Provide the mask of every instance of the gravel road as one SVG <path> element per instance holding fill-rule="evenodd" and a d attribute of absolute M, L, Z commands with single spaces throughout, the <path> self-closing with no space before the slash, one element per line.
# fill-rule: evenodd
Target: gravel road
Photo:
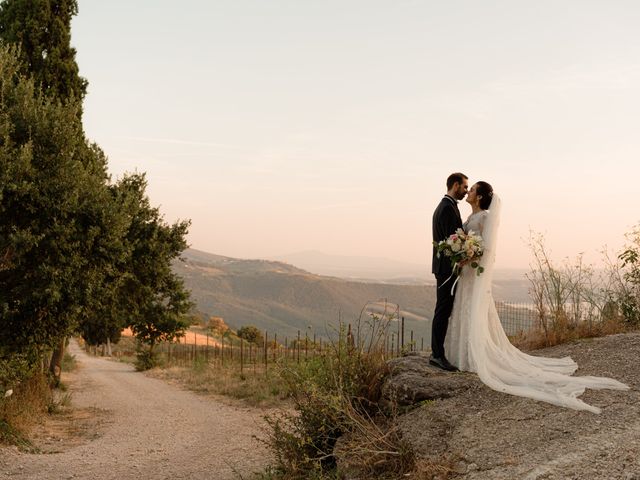
<path fill-rule="evenodd" d="M 211 398 L 203 397 L 134 371 L 131 365 L 88 356 L 73 342 L 70 348 L 81 366 L 70 382 L 74 408 L 92 415 L 85 415 L 85 426 L 90 425 L 90 432 L 83 432 L 84 440 L 78 445 L 59 448 L 59 453 L 39 454 L 19 453 L 15 448 L 0 448 L 0 479 L 170 479 L 233 479 L 248 478 L 252 472 L 261 470 L 266 462 L 266 451 L 252 436 L 260 434 L 263 412 L 253 409 L 230 406 Z"/>

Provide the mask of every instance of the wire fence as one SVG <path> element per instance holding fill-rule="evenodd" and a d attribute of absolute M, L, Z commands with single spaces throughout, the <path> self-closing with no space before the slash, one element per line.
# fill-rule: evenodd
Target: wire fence
<path fill-rule="evenodd" d="M 527 332 L 536 327 L 538 316 L 534 303 L 518 303 L 496 302 L 496 309 L 504 330 L 508 336 L 515 336 Z"/>
<path fill-rule="evenodd" d="M 337 335 L 340 339 L 329 340 L 313 333 L 298 331 L 294 338 L 267 331 L 262 332 L 264 338 L 257 342 L 249 342 L 241 338 L 208 336 L 203 342 L 204 335 L 190 332 L 176 342 L 158 344 L 155 348 L 155 352 L 166 365 L 188 366 L 199 363 L 221 368 L 226 367 L 238 368 L 241 373 L 250 372 L 263 372 L 276 363 L 287 362 L 299 363 L 340 348 L 359 347 L 358 335 L 352 335 L 352 325 L 346 324 L 343 332 Z M 389 323 L 382 338 L 382 345 L 389 359 L 410 352 L 430 350 L 430 339 L 431 322 L 425 322 L 425 327 L 419 332 L 406 328 L 404 316 Z M 514 303 L 496 302 L 496 309 L 504 329 L 508 336 L 514 336 L 526 332 L 535 326 L 536 316 L 534 305 L 530 303 Z M 120 352 L 116 355 L 133 355 L 135 352 Z"/>

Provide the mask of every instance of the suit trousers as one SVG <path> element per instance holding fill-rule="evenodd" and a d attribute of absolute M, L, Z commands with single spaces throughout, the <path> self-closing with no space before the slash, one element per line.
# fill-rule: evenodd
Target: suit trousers
<path fill-rule="evenodd" d="M 447 275 L 436 275 L 436 291 L 437 295 L 435 309 L 432 324 L 432 328 L 431 347 L 433 356 L 437 358 L 445 358 L 444 344 L 450 317 L 453 307 L 455 295 L 455 288 L 452 295 L 451 288 L 456 279 L 455 275 L 451 277 Z"/>

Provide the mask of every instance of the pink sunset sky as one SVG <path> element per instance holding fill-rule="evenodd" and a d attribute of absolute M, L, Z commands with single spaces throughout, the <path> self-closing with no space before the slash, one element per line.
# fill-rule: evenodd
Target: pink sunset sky
<path fill-rule="evenodd" d="M 555 260 L 584 251 L 588 260 L 597 261 L 605 244 L 614 252 L 622 247 L 625 233 L 640 221 L 638 182 L 640 149 L 640 6 L 637 2 L 553 1 L 351 1 L 271 0 L 183 1 L 145 0 L 79 1 L 79 15 L 74 19 L 72 40 L 82 75 L 90 81 L 84 114 L 86 133 L 106 151 L 114 178 L 133 170 L 148 172 L 149 196 L 170 221 L 185 217 L 194 221 L 188 238 L 194 248 L 239 258 L 265 258 L 303 250 L 317 250 L 331 254 L 382 257 L 430 266 L 431 213 L 445 191 L 444 180 L 454 170 L 491 183 L 504 200 L 497 267 L 525 268 L 531 259 L 526 243 L 530 229 L 544 234 Z M 463 201 L 461 212 L 465 217 L 471 210 Z"/>

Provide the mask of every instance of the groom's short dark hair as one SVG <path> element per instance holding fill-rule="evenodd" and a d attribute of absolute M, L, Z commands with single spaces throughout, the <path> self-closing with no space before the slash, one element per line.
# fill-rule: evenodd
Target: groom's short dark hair
<path fill-rule="evenodd" d="M 452 173 L 447 179 L 446 186 L 447 184 L 447 189 L 450 190 L 456 182 L 457 183 L 462 184 L 463 180 L 464 179 L 468 179 L 468 177 L 462 173 L 458 172 L 454 173 Z"/>

